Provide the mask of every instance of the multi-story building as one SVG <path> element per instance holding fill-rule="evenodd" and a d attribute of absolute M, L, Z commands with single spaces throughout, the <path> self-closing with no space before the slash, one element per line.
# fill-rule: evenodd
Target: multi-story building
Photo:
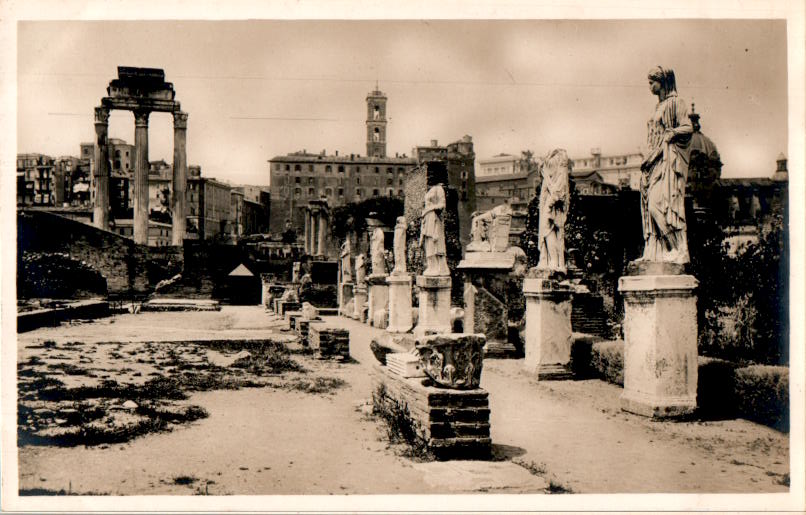
<path fill-rule="evenodd" d="M 634 153 L 610 155 L 602 155 L 600 148 L 593 148 L 590 157 L 572 159 L 573 171 L 582 177 L 593 172 L 597 173 L 604 183 L 613 185 L 619 188 L 628 187 L 633 190 L 640 189 L 641 166 L 644 156 L 640 153 Z"/>
<path fill-rule="evenodd" d="M 263 186 L 247 185 L 242 185 L 237 187 L 238 191 L 243 191 L 244 195 L 244 202 L 245 234 L 257 234 L 270 232 L 269 226 L 271 207 L 271 197 L 269 189 Z"/>
<path fill-rule="evenodd" d="M 201 168 L 197 166 L 188 166 L 187 192 L 186 197 L 187 210 L 186 239 L 219 239 L 228 237 L 228 228 L 231 221 L 231 186 L 211 178 L 201 177 Z"/>
<path fill-rule="evenodd" d="M 232 188 L 230 193 L 231 197 L 231 206 L 230 219 L 231 221 L 230 232 L 233 239 L 237 240 L 245 234 L 244 229 L 244 221 L 243 217 L 244 209 L 244 195 L 243 191 L 236 188 Z"/>
<path fill-rule="evenodd" d="M 172 245 L 172 224 L 149 220 L 148 227 L 148 241 L 147 245 L 153 247 L 168 246 Z M 124 220 L 116 220 L 112 230 L 118 234 L 131 239 L 133 238 L 133 219 L 126 219 Z"/>
<path fill-rule="evenodd" d="M 33 153 L 29 154 L 17 154 L 17 205 L 52 206 L 54 201 L 53 186 L 56 169 L 55 161 L 52 157 L 41 154 Z"/>
<path fill-rule="evenodd" d="M 504 176 L 522 173 L 521 166 L 521 160 L 519 157 L 504 153 L 501 153 L 491 158 L 479 160 L 479 168 L 476 177 L 477 183 L 482 177 L 500 176 Z"/>
<path fill-rule="evenodd" d="M 318 154 L 309 153 L 305 150 L 275 157 L 270 160 L 270 187 L 271 205 L 269 230 L 278 235 L 286 229 L 286 220 L 291 221 L 292 227 L 301 235 L 304 231 L 305 209 L 309 201 L 325 199 L 331 208 L 379 196 L 402 196 L 405 177 L 408 172 L 417 166 L 417 160 L 404 155 L 386 156 L 387 130 L 387 96 L 377 89 L 367 95 L 367 140 L 366 145 L 368 156 L 354 154 L 340 155 L 337 150 L 334 155 L 329 155 L 324 151 Z"/>

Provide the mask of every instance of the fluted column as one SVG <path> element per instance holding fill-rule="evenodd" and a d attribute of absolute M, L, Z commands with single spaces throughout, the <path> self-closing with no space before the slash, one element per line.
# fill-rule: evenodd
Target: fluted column
<path fill-rule="evenodd" d="M 309 235 L 310 239 L 309 247 L 311 255 L 317 255 L 317 250 L 316 246 L 318 227 L 318 211 L 311 210 L 311 230 Z"/>
<path fill-rule="evenodd" d="M 102 107 L 95 107 L 95 120 L 96 142 L 94 150 L 94 169 L 93 169 L 95 193 L 93 216 L 94 226 L 100 229 L 108 230 L 109 216 L 109 179 L 108 144 L 108 126 L 109 110 Z"/>
<path fill-rule="evenodd" d="M 136 158 L 134 174 L 133 233 L 135 243 L 148 245 L 148 219 L 149 213 L 148 198 L 148 174 L 149 170 L 148 151 L 148 120 L 150 112 L 146 110 L 134 110 L 135 120 L 135 152 Z"/>
<path fill-rule="evenodd" d="M 186 230 L 186 200 L 187 178 L 186 135 L 188 114 L 178 111 L 173 113 L 174 121 L 174 154 L 173 177 L 172 214 L 172 244 L 178 246 L 183 244 Z"/>

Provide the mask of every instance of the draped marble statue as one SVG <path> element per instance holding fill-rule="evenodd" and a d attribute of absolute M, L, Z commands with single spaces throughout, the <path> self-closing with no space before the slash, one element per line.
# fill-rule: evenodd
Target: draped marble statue
<path fill-rule="evenodd" d="M 548 154 L 541 167 L 542 182 L 539 201 L 539 220 L 538 237 L 539 261 L 536 269 L 566 273 L 565 250 L 565 225 L 568 213 L 570 196 L 569 181 L 570 164 L 566 151 L 562 149 L 555 149 Z"/>
<path fill-rule="evenodd" d="M 443 216 L 446 205 L 446 199 L 444 190 L 441 185 L 431 187 L 425 197 L 425 204 L 422 217 L 419 244 L 423 249 L 425 260 L 424 276 L 446 276 L 450 275 L 447 263 L 447 256 Z"/>
<path fill-rule="evenodd" d="M 504 204 L 495 207 L 487 211 L 473 213 L 471 221 L 471 241 L 465 249 L 469 252 L 504 252 L 509 246 L 509 234 L 512 216 L 512 211 L 510 205 Z"/>
<path fill-rule="evenodd" d="M 343 244 L 342 245 L 340 254 L 342 267 L 342 283 L 347 283 L 352 282 L 351 255 L 351 249 L 350 238 L 348 234 Z"/>
<path fill-rule="evenodd" d="M 365 276 L 366 272 L 365 263 L 365 258 L 364 254 L 359 254 L 356 258 L 355 262 L 355 266 L 356 276 L 355 281 L 356 285 L 363 285 L 365 282 Z"/>
<path fill-rule="evenodd" d="M 639 261 L 659 262 L 684 264 L 689 262 L 685 212 L 685 190 L 688 173 L 688 148 L 692 131 L 687 103 L 677 96 L 674 70 L 655 67 L 648 74 L 650 92 L 658 97 L 658 102 L 647 125 L 648 153 L 641 166 L 642 174 L 640 187 L 642 220 L 645 245 L 643 254 Z"/>
<path fill-rule="evenodd" d="M 384 233 L 382 229 L 377 226 L 372 232 L 370 245 L 371 271 L 372 275 L 377 276 L 386 275 L 386 268 L 384 250 Z"/>
<path fill-rule="evenodd" d="M 406 254 L 406 238 L 407 222 L 405 216 L 401 216 L 397 218 L 394 234 L 393 250 L 395 266 L 392 273 L 395 275 L 401 275 L 407 273 Z"/>

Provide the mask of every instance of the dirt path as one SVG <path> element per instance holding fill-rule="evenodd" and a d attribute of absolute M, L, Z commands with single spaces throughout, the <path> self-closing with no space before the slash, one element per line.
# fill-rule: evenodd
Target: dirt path
<path fill-rule="evenodd" d="M 123 444 L 86 447 L 20 447 L 20 487 L 119 494 L 357 494 L 442 493 L 464 491 L 542 492 L 545 485 L 535 475 L 518 476 L 529 468 L 578 493 L 699 492 L 784 492 L 788 489 L 779 483 L 788 470 L 788 436 L 743 420 L 707 422 L 655 422 L 619 411 L 619 388 L 597 380 L 536 383 L 520 371 L 520 360 L 486 360 L 481 385 L 490 391 L 492 436 L 496 452 L 521 466 L 500 462 L 487 465 L 452 465 L 448 474 L 443 464 L 418 464 L 395 455 L 383 439 L 376 422 L 367 418 L 358 407 L 369 399 L 372 387 L 367 368 L 374 362 L 368 343 L 379 331 L 350 320 L 329 318 L 325 322 L 350 328 L 352 363 L 321 362 L 295 356 L 315 375 L 342 378 L 347 385 L 322 395 L 268 387 L 194 393 L 187 402 L 206 408 L 210 417 L 176 427 L 172 432 L 145 435 Z M 109 328 L 120 330 L 121 339 L 145 341 L 160 333 L 185 342 L 203 334 L 212 339 L 259 333 L 267 337 L 276 329 L 262 309 L 240 308 L 217 313 L 129 315 L 100 323 L 34 331 L 20 339 L 20 347 L 45 339 L 68 341 L 115 336 Z M 500 486 L 491 490 L 466 479 L 486 474 L 487 483 Z"/>

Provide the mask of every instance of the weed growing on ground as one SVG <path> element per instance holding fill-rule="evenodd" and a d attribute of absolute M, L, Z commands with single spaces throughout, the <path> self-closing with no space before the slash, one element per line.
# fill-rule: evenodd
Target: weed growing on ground
<path fill-rule="evenodd" d="M 315 377 L 313 378 L 299 378 L 283 384 L 285 388 L 313 394 L 332 394 L 335 390 L 344 386 L 348 383 L 339 378 L 327 377 Z"/>
<path fill-rule="evenodd" d="M 547 479 L 549 484 L 547 489 L 548 493 L 555 494 L 567 494 L 574 493 L 572 489 L 564 485 L 555 479 L 548 471 L 545 463 L 536 463 L 533 461 L 526 461 L 519 459 L 513 459 L 512 462 L 526 469 L 533 475 Z"/>
<path fill-rule="evenodd" d="M 389 396 L 385 384 L 380 384 L 373 393 L 373 413 L 381 418 L 386 424 L 387 437 L 391 443 L 402 443 L 407 447 L 404 456 L 423 461 L 431 461 L 435 458 L 429 449 L 426 440 L 421 436 L 416 423 L 409 413 L 408 406 Z"/>

